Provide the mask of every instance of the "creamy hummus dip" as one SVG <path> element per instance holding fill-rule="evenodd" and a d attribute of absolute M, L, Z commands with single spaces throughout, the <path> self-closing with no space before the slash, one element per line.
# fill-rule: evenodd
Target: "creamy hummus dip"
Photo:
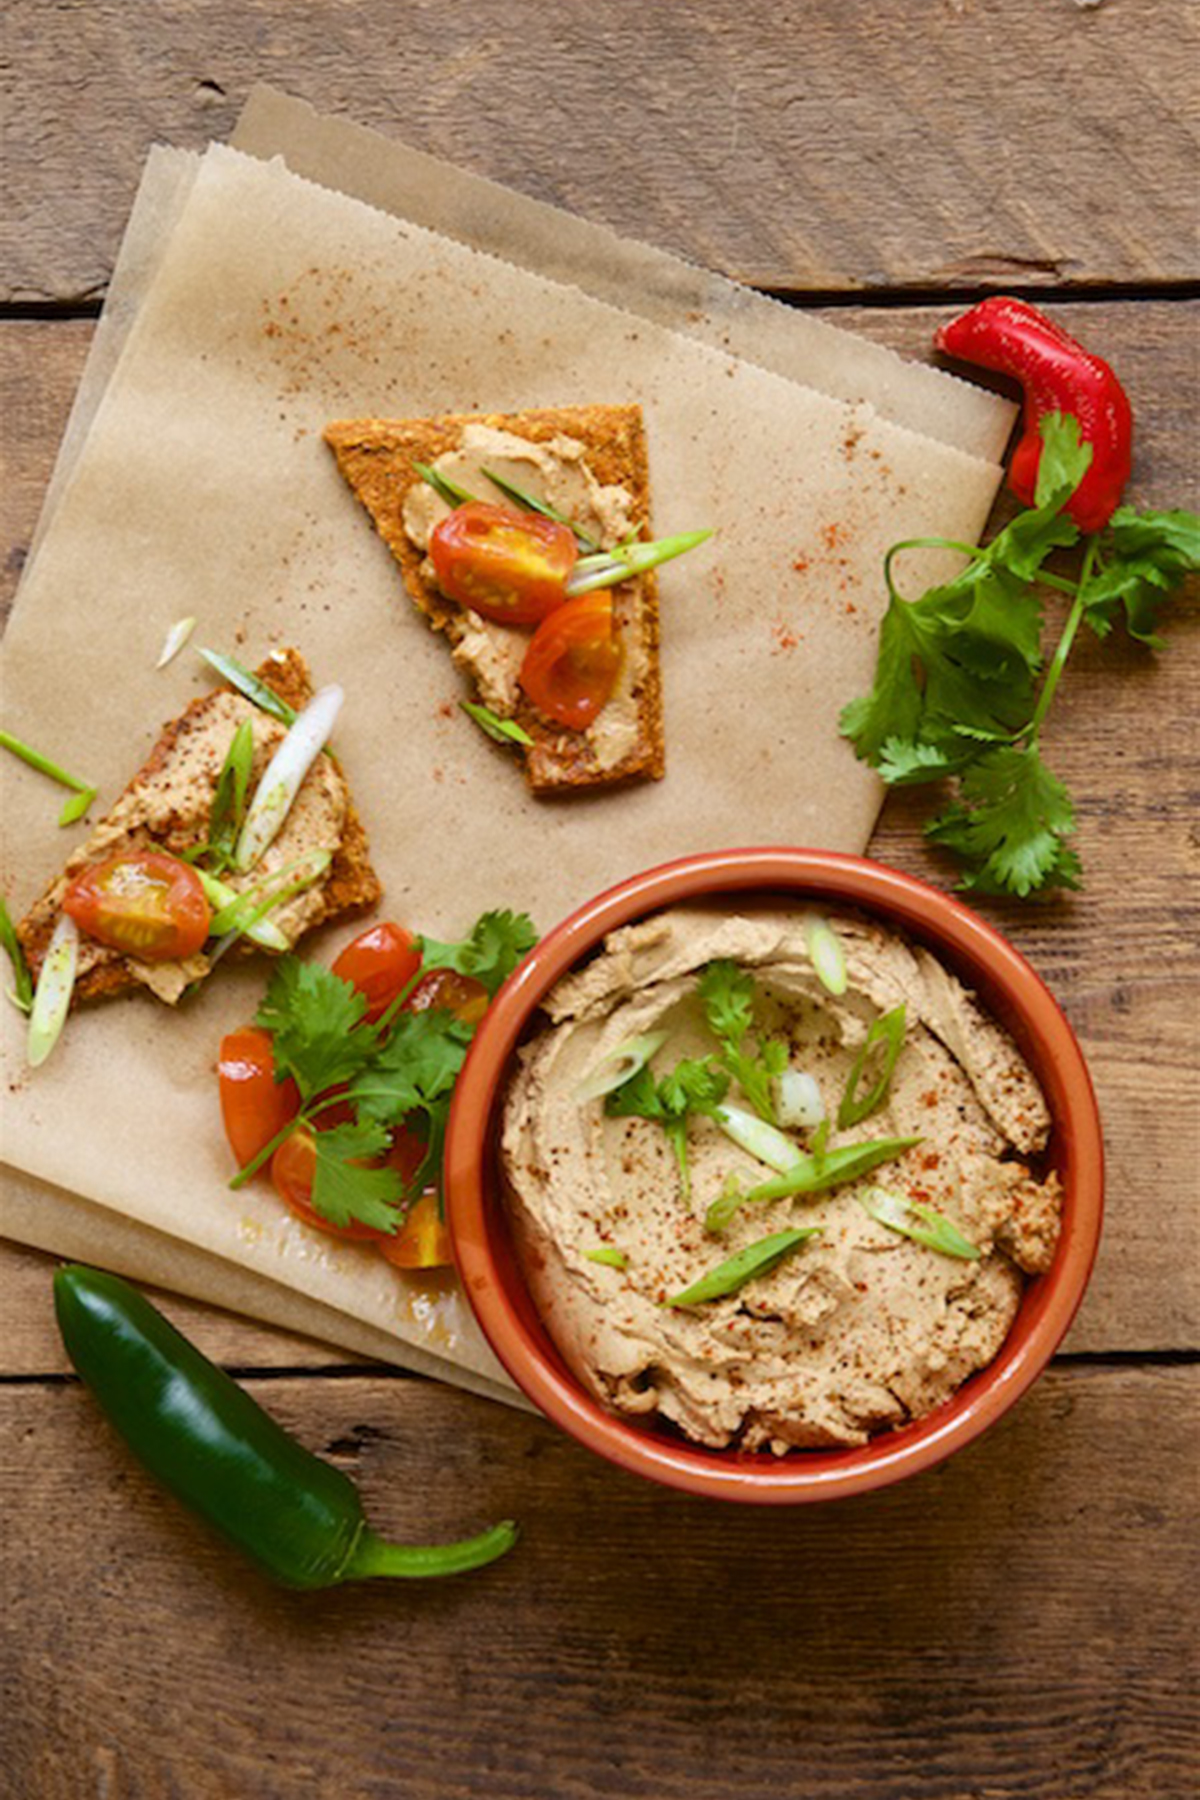
<path fill-rule="evenodd" d="M 591 1393 L 616 1414 L 664 1419 L 704 1446 L 775 1450 L 864 1444 L 872 1433 L 923 1417 L 996 1355 L 1011 1325 L 1027 1274 L 1048 1269 L 1058 1237 L 1059 1179 L 1030 1168 L 1050 1138 L 1050 1117 L 1040 1088 L 1009 1037 L 933 955 L 875 921 L 849 914 L 831 918 L 846 958 L 847 991 L 836 998 L 820 981 L 809 954 L 803 911 L 749 907 L 742 914 L 682 906 L 612 934 L 594 960 L 556 985 L 543 1004 L 548 1024 L 522 1050 L 505 1099 L 501 1144 L 506 1190 L 523 1266 L 541 1316 L 568 1363 Z M 664 1129 L 652 1119 L 608 1115 L 603 1099 L 580 1102 L 577 1091 L 606 1056 L 633 1037 L 667 1033 L 650 1066 L 655 1075 L 720 1050 L 697 992 L 698 977 L 714 959 L 731 959 L 757 983 L 757 1035 L 786 1041 L 789 1066 L 814 1076 L 830 1123 L 829 1150 L 867 1139 L 917 1137 L 920 1143 L 833 1191 L 743 1206 L 718 1236 L 705 1229 L 705 1216 L 732 1174 L 750 1188 L 774 1175 L 703 1114 L 688 1117 L 689 1196 Z M 906 1033 L 886 1095 L 870 1116 L 839 1131 L 835 1114 L 871 1022 L 904 1002 Z M 821 1230 L 772 1269 L 721 1298 L 690 1307 L 666 1302 L 756 1239 L 800 1225 Z M 944 1254 L 878 1223 L 862 1204 L 879 1192 L 937 1209 L 981 1253 L 975 1261 Z M 796 1131 L 797 1148 L 807 1149 L 812 1132 Z M 749 1109 L 735 1082 L 727 1098 Z"/>

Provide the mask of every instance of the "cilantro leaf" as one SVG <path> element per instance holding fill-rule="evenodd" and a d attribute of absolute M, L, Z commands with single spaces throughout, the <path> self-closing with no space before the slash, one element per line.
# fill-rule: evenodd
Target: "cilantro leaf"
<path fill-rule="evenodd" d="M 708 1024 L 722 1044 L 721 1062 L 731 1077 L 737 1081 L 760 1117 L 774 1124 L 775 1115 L 770 1088 L 771 1079 L 782 1072 L 787 1063 L 787 1045 L 781 1041 L 760 1041 L 756 1054 L 748 1048 L 746 1040 L 754 1027 L 754 1008 L 757 991 L 753 978 L 730 959 L 718 959 L 709 963 L 698 983 L 697 992 L 704 1005 Z"/>
<path fill-rule="evenodd" d="M 467 939 L 456 942 L 439 942 L 430 938 L 422 938 L 422 973 L 437 967 L 450 968 L 479 980 L 493 997 L 508 976 L 537 941 L 537 932 L 527 914 L 503 910 L 485 913 L 477 922 Z"/>
<path fill-rule="evenodd" d="M 967 867 L 961 887 L 987 893 L 1011 893 L 1023 898 L 1036 888 L 1051 884 L 1077 888 L 1080 874 L 1077 856 L 1063 842 L 1074 828 L 1074 809 L 1064 786 L 1043 763 L 1035 747 L 1004 745 L 985 750 L 961 777 L 961 799 L 925 827 L 931 841 L 954 852 Z"/>
<path fill-rule="evenodd" d="M 1057 411 L 1044 416 L 1038 425 L 1043 447 L 1039 460 L 1034 505 L 1038 512 L 1058 511 L 1071 498 L 1092 463 L 1094 451 L 1091 443 L 1082 440 L 1078 418 Z"/>
<path fill-rule="evenodd" d="M 293 1075 L 305 1100 L 324 1090 L 354 1078 L 368 1062 L 377 1043 L 374 1031 L 360 1027 L 368 1004 L 365 996 L 327 969 L 286 955 L 275 966 L 255 1022 L 272 1034 L 276 1080 Z"/>
<path fill-rule="evenodd" d="M 1101 565 L 1088 584 L 1084 595 L 1087 621 L 1100 638 L 1108 635 L 1119 605 L 1124 607 L 1129 635 L 1156 650 L 1167 647 L 1156 631 L 1158 613 L 1169 591 L 1200 566 L 1200 516 L 1182 511 L 1139 513 L 1129 506 L 1115 511 L 1103 539 Z"/>
<path fill-rule="evenodd" d="M 682 1059 L 668 1075 L 656 1081 L 648 1065 L 642 1067 L 626 1082 L 605 1096 L 605 1111 L 610 1116 L 635 1116 L 655 1121 L 663 1126 L 678 1164 L 683 1198 L 689 1198 L 691 1189 L 687 1142 L 687 1119 L 691 1113 L 711 1114 L 724 1098 L 729 1086 L 729 1077 L 712 1056 L 701 1059 Z"/>
<path fill-rule="evenodd" d="M 364 1166 L 365 1160 L 382 1156 L 388 1151 L 389 1135 L 385 1127 L 373 1124 L 345 1124 L 313 1133 L 315 1160 L 312 1196 L 313 1208 L 332 1223 L 342 1227 L 358 1222 L 392 1234 L 402 1221 L 400 1204 L 404 1196 L 404 1181 L 398 1170 L 388 1166 L 373 1168 Z"/>
<path fill-rule="evenodd" d="M 464 1060 L 473 1029 L 442 1008 L 414 1013 L 398 1013 L 387 1040 L 350 1084 L 345 1097 L 357 1107 L 359 1117 L 385 1125 L 398 1126 L 409 1112 L 426 1106 L 450 1093 Z"/>

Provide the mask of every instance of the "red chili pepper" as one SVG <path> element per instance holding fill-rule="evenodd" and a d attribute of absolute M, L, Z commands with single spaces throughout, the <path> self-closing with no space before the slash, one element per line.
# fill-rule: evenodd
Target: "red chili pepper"
<path fill-rule="evenodd" d="M 1076 416 L 1082 440 L 1092 444 L 1092 463 L 1066 509 L 1082 531 L 1092 532 L 1104 527 L 1118 503 L 1131 471 L 1133 418 L 1128 397 L 1110 366 L 1027 302 L 1001 295 L 986 299 L 938 330 L 935 339 L 937 347 L 963 360 L 1015 377 L 1024 389 L 1023 434 L 1013 454 L 1008 477 L 1009 488 L 1024 504 L 1033 504 L 1042 445 L 1038 427 L 1042 418 L 1055 411 Z"/>

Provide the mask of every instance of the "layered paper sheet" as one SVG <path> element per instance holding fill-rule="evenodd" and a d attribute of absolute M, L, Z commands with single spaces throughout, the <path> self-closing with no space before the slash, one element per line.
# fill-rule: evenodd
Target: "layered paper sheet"
<path fill-rule="evenodd" d="M 105 805 L 139 764 L 161 724 L 205 684 L 194 655 L 153 668 L 167 626 L 194 612 L 198 639 L 255 661 L 274 644 L 296 643 L 321 681 L 339 680 L 348 696 L 337 740 L 388 893 L 383 912 L 440 936 L 458 935 L 488 906 L 526 907 L 543 928 L 623 874 L 687 851 L 751 841 L 865 848 L 881 792 L 836 733 L 838 709 L 871 680 L 883 553 L 896 538 L 938 533 L 970 541 L 981 531 L 1000 475 L 994 459 L 1012 416 L 1002 403 L 835 333 L 788 330 L 784 312 L 636 246 L 608 264 L 594 226 L 553 233 L 555 214 L 402 150 L 366 158 L 360 135 L 265 95 L 248 112 L 244 136 L 260 152 L 282 147 L 330 186 L 219 146 L 200 160 L 158 156 L 54 480 L 53 498 L 3 647 L 6 726 L 97 781 Z M 460 677 L 407 603 L 396 567 L 341 482 L 319 434 L 329 418 L 638 399 L 648 422 L 656 532 L 714 526 L 712 546 L 662 572 L 667 779 L 635 789 L 545 803 L 527 795 L 516 766 L 459 714 Z M 82 1234 L 99 1261 L 108 1217 L 114 1260 L 202 1296 L 271 1317 L 262 1296 L 283 1289 L 287 1324 L 492 1391 L 507 1386 L 453 1285 L 406 1280 L 372 1252 L 322 1239 L 289 1218 L 268 1188 L 231 1195 L 212 1070 L 220 1035 L 253 1013 L 265 975 L 256 967 L 226 969 L 178 1015 L 139 997 L 75 1016 L 53 1060 L 34 1077 L 23 1066 L 21 1021 L 10 1010 L 0 1031 L 7 1102 L 3 1154 L 15 1174 L 0 1207 L 0 1229 L 73 1254 Z M 21 911 L 63 862 L 67 840 L 39 778 L 5 764 L 6 888 Z M 375 202 L 423 214 L 401 219 L 352 196 L 365 185 Z M 913 558 L 913 584 L 932 575 L 935 560 Z"/>

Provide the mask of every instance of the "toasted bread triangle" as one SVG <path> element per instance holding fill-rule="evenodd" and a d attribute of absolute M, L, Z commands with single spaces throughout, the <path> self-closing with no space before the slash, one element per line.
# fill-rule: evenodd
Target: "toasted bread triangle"
<path fill-rule="evenodd" d="M 586 731 L 573 731 L 546 718 L 517 688 L 500 697 L 489 689 L 489 664 L 500 658 L 513 664 L 529 635 L 485 620 L 441 596 L 424 552 L 405 529 L 405 501 L 422 479 L 413 464 L 429 464 L 461 447 L 465 427 L 480 425 L 544 446 L 565 437 L 583 445 L 588 468 L 598 484 L 622 486 L 631 497 L 633 520 L 645 531 L 649 524 L 648 464 L 641 409 L 634 405 L 544 408 L 512 414 L 466 414 L 404 420 L 360 419 L 331 423 L 324 432 L 342 474 L 398 562 L 413 603 L 452 644 L 454 660 L 472 680 L 476 696 L 523 727 L 533 741 L 524 751 L 526 776 L 535 793 L 548 794 L 663 775 L 664 751 L 658 647 L 658 595 L 653 572 L 614 588 L 615 623 L 626 652 L 625 676 L 598 720 Z"/>
<path fill-rule="evenodd" d="M 121 832 L 141 849 L 162 849 L 174 854 L 203 839 L 208 807 L 223 755 L 197 757 L 197 747 L 219 701 L 233 693 L 224 685 L 192 701 L 180 716 L 165 725 L 144 764 L 16 928 L 32 972 L 36 976 L 61 910 L 61 899 L 71 879 L 90 863 L 113 853 L 113 832 Z M 370 862 L 366 832 L 347 789 L 341 837 L 326 878 L 313 892 L 315 903 L 303 930 L 356 914 L 378 903 L 383 890 Z M 146 983 L 123 954 L 87 939 L 82 944 L 74 1000 L 106 997 Z M 256 670 L 257 677 L 297 711 L 313 696 L 307 664 L 296 650 L 275 651 Z M 174 813 L 162 807 L 161 798 L 176 772 L 210 784 L 205 802 L 199 809 L 200 830 L 196 832 L 185 807 Z M 202 955 L 186 964 L 159 965 L 163 968 L 188 970 L 179 990 L 207 974 L 208 964 Z M 159 800 L 152 816 L 140 816 L 139 802 L 153 790 Z M 179 998 L 161 991 L 160 998 Z"/>

